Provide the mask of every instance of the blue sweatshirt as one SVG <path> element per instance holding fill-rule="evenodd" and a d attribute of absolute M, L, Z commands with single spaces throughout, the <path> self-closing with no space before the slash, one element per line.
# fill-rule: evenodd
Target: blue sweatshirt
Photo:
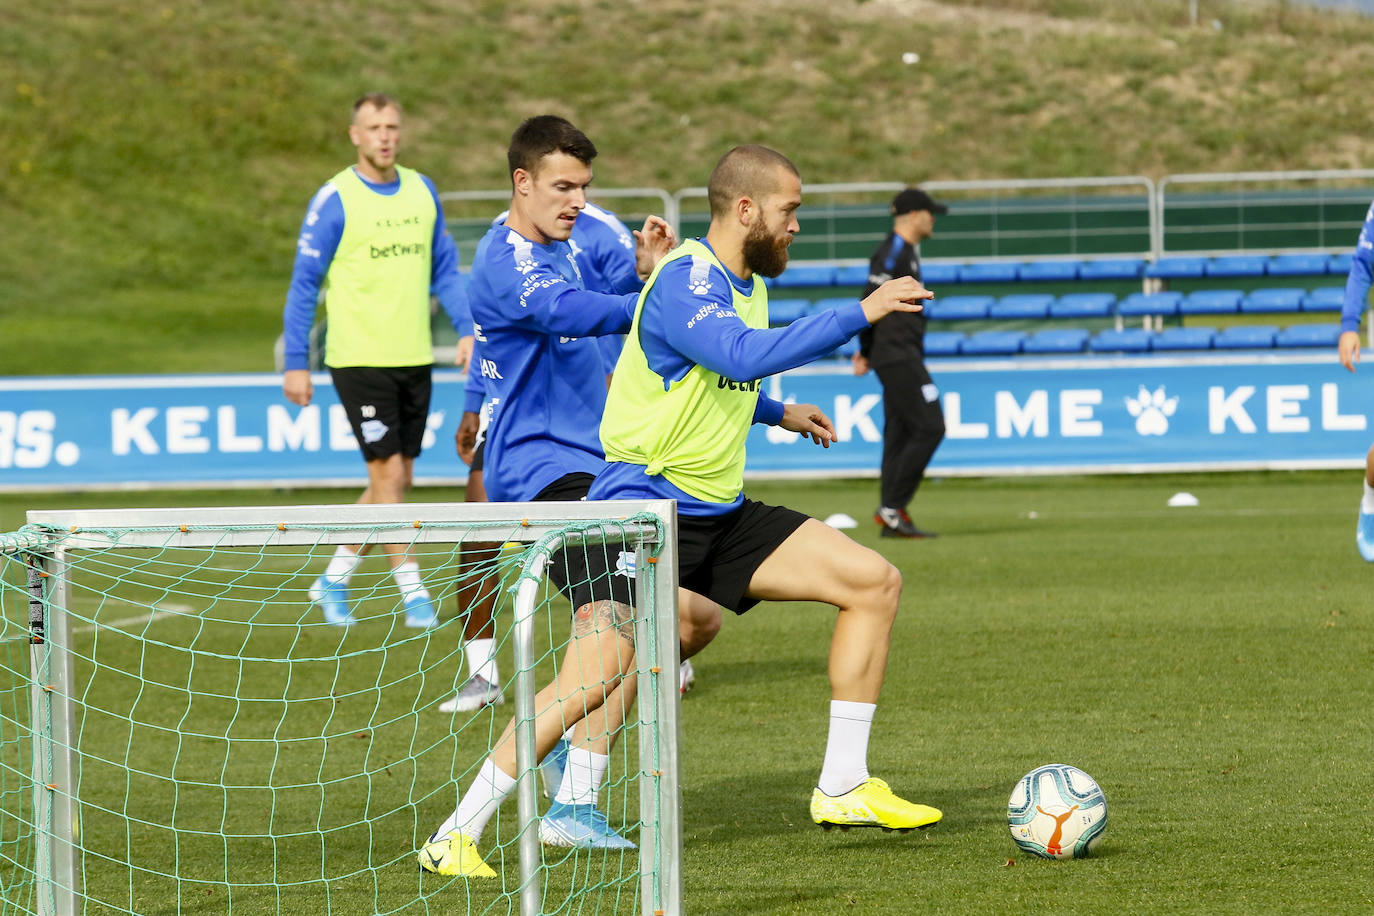
<path fill-rule="evenodd" d="M 1374 204 L 1371 204 L 1357 242 L 1346 284 L 1340 324 L 1342 331 L 1358 331 L 1362 315 L 1367 307 L 1371 282 L 1374 277 Z"/>
<path fill-rule="evenodd" d="M 596 337 L 628 331 L 637 296 L 587 292 L 572 247 L 564 241 L 541 246 L 501 224 L 493 226 L 478 244 L 468 290 L 477 340 L 474 364 L 493 410 L 486 434 L 484 484 L 492 501 L 528 501 L 557 479 L 574 472 L 598 473 L 604 466 L 598 427 L 606 398 L 605 371 Z M 467 408 L 474 404 L 469 391 Z"/>
<path fill-rule="evenodd" d="M 726 269 L 712 267 L 704 293 L 700 284 L 689 283 L 695 259 L 683 257 L 664 268 L 646 297 L 639 325 L 640 341 L 650 368 L 664 379 L 665 386 L 684 377 L 696 363 L 731 379 L 758 379 L 807 364 L 831 351 L 869 325 L 858 303 L 809 315 L 781 329 L 754 329 L 745 324 L 734 309 L 732 287 L 747 295 L 763 278 L 756 275 L 746 282 Z M 678 500 L 678 513 L 687 516 L 716 515 L 731 511 L 743 502 L 742 492 L 729 504 L 701 500 L 672 485 L 662 476 L 648 477 L 641 466 L 613 461 L 597 479 L 589 494 L 589 499 L 670 498 Z M 760 393 L 753 420 L 775 426 L 782 420 L 784 405 Z"/>
<path fill-rule="evenodd" d="M 319 294 L 344 230 L 345 212 L 332 183 L 325 183 L 312 199 L 298 237 L 297 252 L 283 314 L 285 345 L 285 369 L 308 369 L 309 333 L 314 320 Z M 431 291 L 440 301 L 460 336 L 470 336 L 472 319 L 463 280 L 458 271 L 458 251 L 446 227 L 437 191 L 428 176 L 420 175 L 434 199 L 436 214 L 431 251 Z M 387 183 L 373 183 L 359 176 L 360 180 L 378 194 L 389 196 L 400 191 L 400 179 Z"/>

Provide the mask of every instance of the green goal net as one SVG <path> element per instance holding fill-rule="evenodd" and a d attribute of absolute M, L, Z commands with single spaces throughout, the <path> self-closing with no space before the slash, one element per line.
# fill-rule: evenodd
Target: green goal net
<path fill-rule="evenodd" d="M 113 510 L 31 513 L 26 527 L 0 537 L 0 914 L 100 914 L 680 913 L 676 586 L 672 503 L 636 502 Z M 636 845 L 626 850 L 540 847 L 537 818 L 548 803 L 538 782 L 531 721 L 535 692 L 550 680 L 569 639 L 570 605 L 544 574 L 563 548 L 621 550 L 636 558 L 635 659 L 640 696 L 615 743 L 600 802 L 612 825 Z M 479 881 L 420 873 L 415 852 L 451 811 L 514 712 L 520 769 L 516 792 L 486 827 L 480 850 L 499 878 Z M 361 565 L 349 584 L 356 625 L 327 624 L 307 592 L 339 544 L 407 544 L 440 613 L 437 626 L 411 630 L 381 549 Z M 458 590 L 471 575 L 497 591 L 496 644 L 510 703 L 457 714 L 438 710 L 466 678 Z M 463 546 L 500 543 L 479 568 L 459 564 Z"/>

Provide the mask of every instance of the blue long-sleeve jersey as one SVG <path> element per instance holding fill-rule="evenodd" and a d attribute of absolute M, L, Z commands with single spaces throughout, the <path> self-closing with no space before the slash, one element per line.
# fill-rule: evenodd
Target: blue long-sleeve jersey
<path fill-rule="evenodd" d="M 1374 204 L 1371 204 L 1357 242 L 1350 269 L 1347 277 L 1340 323 L 1342 331 L 1358 331 L 1362 316 L 1368 304 L 1371 282 L 1374 278 Z"/>
<path fill-rule="evenodd" d="M 857 300 L 851 305 L 806 316 L 781 329 L 758 329 L 747 326 L 734 309 L 732 287 L 747 295 L 762 278 L 756 275 L 746 282 L 724 268 L 711 267 L 707 283 L 692 277 L 694 258 L 680 258 L 665 267 L 646 296 L 639 322 L 639 340 L 650 368 L 664 379 L 664 387 L 682 378 L 697 364 L 730 379 L 758 379 L 807 364 L 831 351 L 869 325 Z M 613 461 L 594 483 L 588 498 L 676 498 L 680 515 L 695 516 L 722 514 L 735 508 L 743 501 L 743 493 L 727 504 L 702 500 L 676 487 L 663 477 L 646 475 L 643 466 Z M 775 425 L 782 420 L 784 405 L 760 394 L 753 421 Z"/>
<path fill-rule="evenodd" d="M 638 293 L 644 284 L 637 274 L 634 236 L 614 213 L 588 202 L 575 222 L 569 244 L 573 250 L 584 286 L 589 291 L 613 294 Z M 470 372 L 465 390 L 464 412 L 480 413 L 485 394 L 485 386 L 480 372 Z M 607 375 L 611 372 L 623 346 L 623 335 L 605 335 L 597 338 Z M 494 222 L 495 226 L 504 223 L 508 212 L 503 212 Z M 480 365 L 474 352 L 473 365 Z"/>
<path fill-rule="evenodd" d="M 486 437 L 484 484 L 493 501 L 526 501 L 564 475 L 575 472 L 598 473 L 605 465 L 598 432 L 606 396 L 604 365 L 596 337 L 628 331 L 637 297 L 633 295 L 610 295 L 586 291 L 573 248 L 566 242 L 538 245 L 500 223 L 489 230 L 477 247 L 469 288 L 477 345 L 475 364 L 492 411 Z M 469 391 L 467 407 L 475 403 Z"/>
<path fill-rule="evenodd" d="M 308 369 L 309 332 L 313 322 L 320 290 L 343 234 L 346 215 L 332 183 L 325 183 L 313 197 L 301 226 L 293 269 L 283 314 L 285 345 L 285 369 Z M 427 176 L 419 175 L 435 201 L 436 216 L 431 248 L 431 293 L 437 297 L 458 333 L 463 337 L 471 334 L 472 317 L 464 282 L 458 270 L 459 261 L 457 248 L 447 230 L 436 188 Z M 366 186 L 378 194 L 389 196 L 399 192 L 400 178 L 388 183 L 373 183 L 358 175 Z"/>

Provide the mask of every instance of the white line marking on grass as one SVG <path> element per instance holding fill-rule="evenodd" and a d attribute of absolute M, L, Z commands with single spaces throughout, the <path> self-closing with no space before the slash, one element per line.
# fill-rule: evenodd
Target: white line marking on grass
<path fill-rule="evenodd" d="M 147 624 L 163 618 L 196 614 L 197 610 L 188 604 L 156 604 L 150 612 L 109 621 L 102 621 L 71 628 L 70 633 L 74 635 L 96 631 L 102 629 L 111 629 L 127 632 L 123 628 L 143 624 Z M 26 632 L 24 634 L 13 636 L 4 641 L 27 641 L 30 635 Z"/>

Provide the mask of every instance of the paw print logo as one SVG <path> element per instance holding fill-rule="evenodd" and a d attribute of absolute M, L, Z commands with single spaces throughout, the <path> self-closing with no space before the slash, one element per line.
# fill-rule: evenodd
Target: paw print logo
<path fill-rule="evenodd" d="M 527 274 L 537 266 L 537 262 L 533 257 L 518 258 L 515 265 L 516 269 L 522 274 Z"/>
<path fill-rule="evenodd" d="M 1163 385 L 1151 392 L 1141 385 L 1137 397 L 1126 397 L 1125 402 L 1128 411 L 1136 420 L 1136 431 L 1142 436 L 1163 435 L 1167 432 L 1169 424 L 1168 418 L 1175 414 L 1178 404 L 1178 397 L 1167 397 Z"/>
<path fill-rule="evenodd" d="M 701 278 L 693 278 L 689 279 L 689 288 L 694 295 L 705 295 L 711 290 L 711 283 L 705 277 Z"/>

